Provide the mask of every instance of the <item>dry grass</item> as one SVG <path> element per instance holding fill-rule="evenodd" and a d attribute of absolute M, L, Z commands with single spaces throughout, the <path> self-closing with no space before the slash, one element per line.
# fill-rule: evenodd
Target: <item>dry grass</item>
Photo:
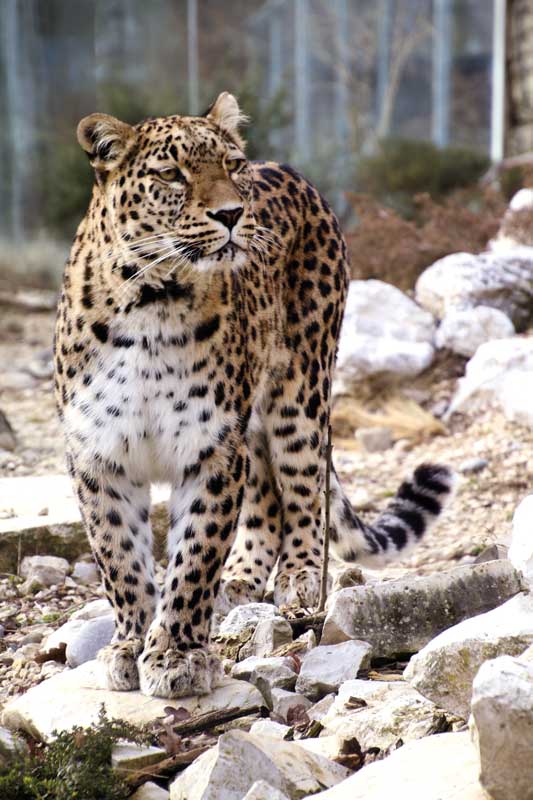
<path fill-rule="evenodd" d="M 354 438 L 354 431 L 359 428 L 378 427 L 390 428 L 393 440 L 407 439 L 416 444 L 436 435 L 445 435 L 447 431 L 446 427 L 428 411 L 416 402 L 396 391 L 381 397 L 377 408 L 372 404 L 346 396 L 337 397 L 332 412 L 332 424 L 337 444 L 344 449 L 359 449 L 358 443 Z"/>

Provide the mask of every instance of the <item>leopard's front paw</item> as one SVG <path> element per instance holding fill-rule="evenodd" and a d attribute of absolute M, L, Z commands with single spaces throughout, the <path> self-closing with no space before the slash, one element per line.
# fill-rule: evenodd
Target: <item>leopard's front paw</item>
<path fill-rule="evenodd" d="M 274 602 L 276 606 L 295 605 L 307 609 L 312 609 L 318 605 L 320 590 L 320 569 L 316 567 L 305 567 L 291 570 L 280 570 L 276 576 L 274 590 Z"/>
<path fill-rule="evenodd" d="M 217 615 L 226 616 L 235 606 L 251 603 L 261 602 L 262 598 L 262 592 L 258 592 L 253 583 L 248 580 L 228 577 L 228 579 L 222 581 L 215 603 L 215 611 Z"/>
<path fill-rule="evenodd" d="M 196 649 L 183 652 L 173 649 L 160 650 L 152 649 L 143 652 L 138 661 L 138 666 L 140 681 L 140 687 L 143 694 L 151 696 L 174 698 L 187 696 L 208 694 L 221 683 L 223 676 L 222 666 L 217 656 L 203 649 Z"/>
<path fill-rule="evenodd" d="M 108 688 L 117 691 L 127 691 L 139 689 L 139 676 L 137 666 L 137 659 L 142 651 L 143 643 L 140 639 L 113 642 L 101 649 L 97 656 L 97 660 L 103 665 Z"/>

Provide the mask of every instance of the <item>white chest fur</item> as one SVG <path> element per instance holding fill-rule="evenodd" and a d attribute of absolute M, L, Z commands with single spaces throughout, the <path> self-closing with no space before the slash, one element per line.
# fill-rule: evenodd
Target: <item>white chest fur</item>
<path fill-rule="evenodd" d="M 100 459 L 122 465 L 133 480 L 178 482 L 187 466 L 196 462 L 201 451 L 215 445 L 221 430 L 226 425 L 233 426 L 238 418 L 235 411 L 224 411 L 224 404 L 216 404 L 214 394 L 215 380 L 208 378 L 213 359 L 208 346 L 199 347 L 187 325 L 177 317 L 157 321 L 146 311 L 138 311 L 110 326 L 108 341 L 102 344 L 97 358 L 80 378 L 74 400 L 64 411 L 68 439 L 88 465 Z"/>

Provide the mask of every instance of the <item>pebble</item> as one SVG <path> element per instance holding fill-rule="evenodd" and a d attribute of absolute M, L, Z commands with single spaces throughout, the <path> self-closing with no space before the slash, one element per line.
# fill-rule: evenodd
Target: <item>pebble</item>
<path fill-rule="evenodd" d="M 355 433 L 356 439 L 368 453 L 382 452 L 389 449 L 393 445 L 392 433 L 390 429 L 386 427 L 370 427 L 368 428 L 358 428 Z"/>
<path fill-rule="evenodd" d="M 488 465 L 488 460 L 484 458 L 471 458 L 462 462 L 459 466 L 459 471 L 463 474 L 476 474 L 484 470 Z"/>

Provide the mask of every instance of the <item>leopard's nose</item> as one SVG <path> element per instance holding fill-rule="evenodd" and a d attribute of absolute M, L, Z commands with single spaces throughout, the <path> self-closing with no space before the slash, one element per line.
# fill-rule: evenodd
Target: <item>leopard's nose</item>
<path fill-rule="evenodd" d="M 208 217 L 220 222 L 231 231 L 243 214 L 243 206 L 237 206 L 232 208 L 227 208 L 221 209 L 215 212 L 210 210 L 206 212 Z"/>

